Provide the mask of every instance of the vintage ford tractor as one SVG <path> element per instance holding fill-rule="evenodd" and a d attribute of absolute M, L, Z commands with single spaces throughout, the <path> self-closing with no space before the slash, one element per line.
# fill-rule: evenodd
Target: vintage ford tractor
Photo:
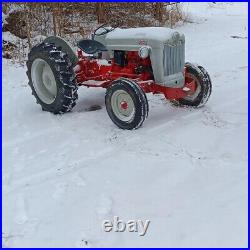
<path fill-rule="evenodd" d="M 162 94 L 174 105 L 198 107 L 203 106 L 210 96 L 212 87 L 210 77 L 204 68 L 198 65 L 185 62 L 185 36 L 174 30 L 162 27 L 132 28 L 125 29 L 108 27 L 103 24 L 93 32 L 91 40 L 79 40 L 77 54 L 68 43 L 61 38 L 53 36 L 47 38 L 40 44 L 33 47 L 29 53 L 27 63 L 29 84 L 36 99 L 44 111 L 60 114 L 70 111 L 74 107 L 78 97 L 77 90 L 79 86 L 96 87 L 106 88 L 105 102 L 108 115 L 117 126 L 123 129 L 135 129 L 141 126 L 148 114 L 148 104 L 146 93 Z"/>

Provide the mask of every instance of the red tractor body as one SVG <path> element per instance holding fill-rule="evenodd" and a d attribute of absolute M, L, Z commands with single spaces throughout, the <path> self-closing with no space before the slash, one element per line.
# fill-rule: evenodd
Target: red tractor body
<path fill-rule="evenodd" d="M 130 51 L 126 52 L 126 56 L 127 64 L 122 67 L 114 62 L 114 58 L 107 63 L 103 63 L 103 59 L 98 59 L 91 57 L 87 55 L 79 49 L 77 54 L 79 59 L 77 66 L 75 68 L 75 72 L 78 85 L 83 85 L 89 87 L 100 87 L 107 88 L 111 85 L 113 81 L 122 77 L 132 79 L 143 89 L 145 93 L 151 93 L 156 94 L 163 93 L 167 99 L 172 100 L 178 99 L 182 98 L 196 90 L 195 80 L 185 77 L 185 83 L 184 87 L 180 88 L 173 88 L 167 87 L 157 84 L 154 80 L 153 74 L 149 72 L 151 67 L 151 62 L 149 57 L 143 59 L 139 57 L 138 52 L 134 51 Z M 183 68 L 183 74 L 185 74 L 185 68 Z"/>

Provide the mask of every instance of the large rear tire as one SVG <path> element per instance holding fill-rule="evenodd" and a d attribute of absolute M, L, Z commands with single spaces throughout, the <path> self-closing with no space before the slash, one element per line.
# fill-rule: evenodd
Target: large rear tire
<path fill-rule="evenodd" d="M 77 92 L 77 88 L 73 66 L 69 59 L 67 54 L 61 51 L 61 47 L 57 47 L 51 43 L 42 43 L 38 45 L 33 47 L 28 55 L 27 68 L 27 75 L 29 80 L 29 84 L 32 90 L 32 94 L 35 96 L 37 103 L 41 105 L 42 110 L 51 112 L 55 114 L 61 114 L 72 110 L 76 103 L 78 97 Z"/>
<path fill-rule="evenodd" d="M 128 130 L 136 129 L 141 126 L 148 115 L 148 103 L 147 98 L 144 92 L 140 87 L 140 86 L 133 81 L 125 78 L 121 78 L 115 81 L 114 81 L 112 85 L 108 88 L 106 93 L 105 100 L 106 108 L 109 116 L 114 123 L 120 128 Z"/>
<path fill-rule="evenodd" d="M 212 85 L 210 77 L 208 73 L 202 66 L 196 65 L 190 63 L 186 63 L 185 66 L 186 70 L 185 79 L 185 84 L 195 84 L 195 90 L 190 93 L 184 98 L 182 98 L 177 100 L 171 101 L 174 105 L 181 106 L 185 106 L 200 107 L 204 106 L 207 102 L 211 94 L 212 89 Z"/>

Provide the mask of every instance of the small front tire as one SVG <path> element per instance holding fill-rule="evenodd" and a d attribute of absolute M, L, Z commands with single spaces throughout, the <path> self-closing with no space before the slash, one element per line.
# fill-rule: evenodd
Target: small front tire
<path fill-rule="evenodd" d="M 148 115 L 148 103 L 147 98 L 143 90 L 133 81 L 125 78 L 121 78 L 113 82 L 113 83 L 107 90 L 105 98 L 106 109 L 108 114 L 111 119 L 119 128 L 129 130 L 136 129 L 141 126 Z"/>
<path fill-rule="evenodd" d="M 210 77 L 206 70 L 201 66 L 192 64 L 190 63 L 186 63 L 185 66 L 186 71 L 185 76 L 185 84 L 188 88 L 188 84 L 193 83 L 191 82 L 195 83 L 195 91 L 194 91 L 190 93 L 185 97 L 180 99 L 171 101 L 174 105 L 179 106 L 185 106 L 200 107 L 204 106 L 207 102 L 211 94 L 212 89 L 212 85 Z"/>

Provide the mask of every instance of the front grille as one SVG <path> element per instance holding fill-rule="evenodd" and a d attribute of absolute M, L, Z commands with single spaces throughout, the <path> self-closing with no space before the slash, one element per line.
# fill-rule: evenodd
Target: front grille
<path fill-rule="evenodd" d="M 164 76 L 175 74 L 182 71 L 184 67 L 185 55 L 185 43 L 181 42 L 177 43 L 179 44 L 173 46 L 171 45 L 166 45 L 164 46 L 163 57 L 164 72 Z"/>

